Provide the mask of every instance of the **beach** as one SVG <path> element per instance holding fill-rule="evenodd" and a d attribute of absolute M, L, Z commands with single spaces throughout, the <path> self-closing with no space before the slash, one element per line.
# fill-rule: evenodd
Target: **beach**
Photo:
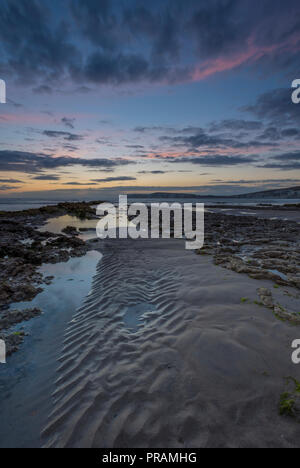
<path fill-rule="evenodd" d="M 0 11 L 1 60 L 0 81 L 0 401 L 0 448 L 94 448 L 96 463 L 202 463 L 200 448 L 300 448 L 300 78 L 298 74 L 300 43 L 300 4 L 295 0 L 280 2 L 240 0 L 189 1 L 103 0 L 2 0 Z"/>
<path fill-rule="evenodd" d="M 105 245 L 103 259 L 99 265 L 91 294 L 76 315 L 67 330 L 54 398 L 54 409 L 44 433 L 46 447 L 241 447 L 299 447 L 299 424 L 278 415 L 278 399 L 285 386 L 285 378 L 289 376 L 297 377 L 297 370 L 290 357 L 290 344 L 297 335 L 295 328 L 276 319 L 270 311 L 255 304 L 258 287 L 272 287 L 271 283 L 253 280 L 233 272 L 228 272 L 212 265 L 209 258 L 200 258 L 184 249 L 181 241 L 127 241 Z M 131 310 L 137 314 L 135 319 L 141 325 L 133 331 L 126 321 L 126 316 Z M 277 299 L 284 303 L 283 293 L 278 292 Z M 246 304 L 241 302 L 241 295 L 249 298 Z M 138 305 L 143 315 L 137 315 Z"/>
<path fill-rule="evenodd" d="M 295 393 L 293 383 L 300 380 L 300 368 L 291 361 L 291 343 L 299 337 L 298 238 L 298 222 L 254 218 L 250 216 L 207 213 L 206 243 L 200 252 L 186 250 L 184 239 L 95 240 L 95 219 L 81 219 L 60 211 L 58 216 L 37 214 L 30 218 L 33 225 L 39 219 L 38 232 L 67 237 L 61 245 L 72 242 L 74 231 L 84 244 L 79 257 L 63 258 L 59 254 L 56 262 L 40 266 L 37 272 L 53 278 L 32 301 L 11 304 L 12 308 L 38 307 L 43 314 L 16 326 L 25 333 L 24 342 L 8 360 L 9 367 L 0 367 L 0 380 L 4 397 L 0 404 L 4 425 L 0 425 L 1 446 L 82 447 L 106 448 L 147 447 L 185 448 L 206 447 L 299 447 L 299 419 L 280 413 L 280 397 L 287 392 Z M 68 235 L 62 233 L 68 224 L 74 228 Z M 239 239 L 232 236 L 238 224 Z M 261 227 L 264 235 L 258 236 Z"/>

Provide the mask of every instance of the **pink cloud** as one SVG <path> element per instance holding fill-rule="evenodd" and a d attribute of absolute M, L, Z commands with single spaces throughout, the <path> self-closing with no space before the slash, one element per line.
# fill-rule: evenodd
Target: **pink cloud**
<path fill-rule="evenodd" d="M 275 52 L 279 52 L 281 53 L 294 51 L 293 52 L 300 50 L 300 37 L 297 32 L 293 37 L 286 41 L 279 44 L 267 45 L 256 45 L 254 35 L 249 38 L 246 50 L 235 53 L 228 56 L 224 56 L 213 59 L 209 59 L 200 65 L 196 66 L 192 74 L 192 81 L 199 81 L 215 74 L 233 69 L 247 62 L 255 62 L 265 55 L 270 55 Z"/>

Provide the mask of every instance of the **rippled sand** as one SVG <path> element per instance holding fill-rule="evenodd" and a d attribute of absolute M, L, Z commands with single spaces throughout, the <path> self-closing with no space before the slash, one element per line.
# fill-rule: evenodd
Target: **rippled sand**
<path fill-rule="evenodd" d="M 278 399 L 284 388 L 284 378 L 291 375 L 299 379 L 300 367 L 291 363 L 291 342 L 300 336 L 299 329 L 277 320 L 270 311 L 253 303 L 257 298 L 256 288 L 271 285 L 268 281 L 257 281 L 213 265 L 209 257 L 198 256 L 184 249 L 184 242 L 179 240 L 159 240 L 137 241 L 126 240 L 101 242 L 101 249 L 105 256 L 99 264 L 91 293 L 68 327 L 66 334 L 53 403 L 53 410 L 43 434 L 45 447 L 282 447 L 300 446 L 300 427 L 295 421 L 278 416 Z M 241 303 L 242 296 L 250 299 L 247 303 Z"/>

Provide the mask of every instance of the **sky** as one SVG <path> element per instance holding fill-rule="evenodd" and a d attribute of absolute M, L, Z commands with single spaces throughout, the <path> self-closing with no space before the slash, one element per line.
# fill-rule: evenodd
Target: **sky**
<path fill-rule="evenodd" d="M 300 77 L 299 57 L 300 47 L 300 2 L 292 0 L 151 0 L 2 0 L 0 7 L 0 78 L 6 82 L 6 104 L 0 104 L 0 198 L 70 199 L 101 199 L 123 193 L 165 191 L 220 195 L 228 195 L 300 185 L 300 105 L 292 103 L 292 81 Z"/>

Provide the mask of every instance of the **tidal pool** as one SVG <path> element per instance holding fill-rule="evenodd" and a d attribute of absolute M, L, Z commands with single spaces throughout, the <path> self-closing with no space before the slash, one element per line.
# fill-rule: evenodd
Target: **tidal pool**
<path fill-rule="evenodd" d="M 51 396 L 53 392 L 59 357 L 62 349 L 65 329 L 91 289 L 92 279 L 96 271 L 96 267 L 102 256 L 98 251 L 90 251 L 84 257 L 72 258 L 67 262 L 63 263 L 43 265 L 40 270 L 45 276 L 55 276 L 51 284 L 42 286 L 44 290 L 31 301 L 13 304 L 11 308 L 18 309 L 32 307 L 39 307 L 44 314 L 14 327 L 13 331 L 22 330 L 29 334 L 25 339 L 18 352 L 9 357 L 6 364 L 0 364 L 0 447 L 4 448 L 35 447 L 41 447 L 40 431 L 45 424 L 51 408 Z"/>

